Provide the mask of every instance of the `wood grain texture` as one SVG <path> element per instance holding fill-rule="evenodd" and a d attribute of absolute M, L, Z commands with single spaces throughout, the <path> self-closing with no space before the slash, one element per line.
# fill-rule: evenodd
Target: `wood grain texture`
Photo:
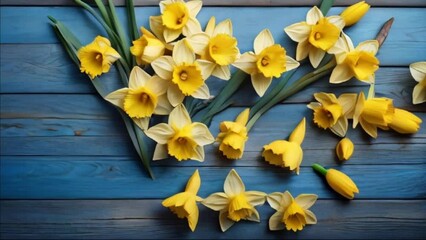
<path fill-rule="evenodd" d="M 195 232 L 190 232 L 187 225 L 186 220 L 179 220 L 168 209 L 161 207 L 161 200 L 67 200 L 51 201 L 47 200 L 17 201 L 1 201 L 1 221 L 0 235 L 5 238 L 21 238 L 30 239 L 41 238 L 90 239 L 94 238 L 111 239 L 162 239 L 166 238 L 191 239 L 254 239 L 335 239 L 351 239 L 355 236 L 361 238 L 390 239 L 422 239 L 426 237 L 424 230 L 426 226 L 426 200 L 388 200 L 384 201 L 374 200 L 354 200 L 350 202 L 344 201 L 333 201 L 320 199 L 311 209 L 317 215 L 318 224 L 306 226 L 303 231 L 295 233 L 286 231 L 280 231 L 272 232 L 268 230 L 268 219 L 275 211 L 266 204 L 257 208 L 261 217 L 261 223 L 241 221 L 233 226 L 225 233 L 220 232 L 217 212 L 213 212 L 200 204 L 200 220 Z"/>
<path fill-rule="evenodd" d="M 206 6 L 310 6 L 319 4 L 320 0 L 300 0 L 296 1 L 286 0 L 215 0 L 203 0 L 203 5 Z M 30 0 L 32 1 L 24 0 L 3 0 L 0 5 L 9 6 L 26 6 L 30 5 L 35 6 L 47 6 L 56 5 L 64 6 L 75 5 L 74 1 L 70 0 Z M 368 3 L 374 6 L 390 6 L 394 7 L 399 6 L 409 6 L 422 7 L 426 6 L 425 2 L 421 0 L 408 0 L 404 1 L 392 0 L 375 0 Z M 134 0 L 134 6 L 157 6 L 160 0 Z M 358 2 L 358 0 L 334 0 L 334 6 L 346 6 Z M 125 5 L 125 0 L 115 0 L 113 1 L 116 6 L 121 6 Z M 88 0 L 87 3 L 93 3 L 93 0 Z"/>

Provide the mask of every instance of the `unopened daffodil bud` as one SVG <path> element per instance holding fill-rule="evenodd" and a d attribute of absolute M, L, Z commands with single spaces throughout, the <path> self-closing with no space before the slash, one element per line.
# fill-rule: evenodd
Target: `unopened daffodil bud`
<path fill-rule="evenodd" d="M 395 108 L 393 119 L 391 123 L 389 123 L 389 127 L 396 131 L 396 132 L 404 134 L 411 134 L 415 133 L 420 129 L 420 125 L 423 121 L 418 117 L 412 113 L 402 109 Z"/>
<path fill-rule="evenodd" d="M 161 41 L 149 31 L 143 27 L 141 29 L 142 35 L 140 38 L 132 42 L 134 46 L 130 47 L 131 54 L 135 56 L 138 65 L 147 64 L 151 63 L 153 61 L 164 54 L 165 50 L 165 44 Z"/>
<path fill-rule="evenodd" d="M 366 14 L 370 7 L 371 6 L 364 1 L 361 1 L 348 7 L 339 15 L 343 18 L 346 27 L 350 26 L 356 23 Z"/>
<path fill-rule="evenodd" d="M 344 138 L 337 144 L 336 148 L 336 152 L 337 156 L 340 161 L 344 161 L 349 160 L 349 159 L 352 155 L 354 150 L 354 145 L 352 141 L 348 138 Z"/>
<path fill-rule="evenodd" d="M 359 191 L 356 185 L 349 176 L 348 176 L 342 172 L 334 169 L 326 169 L 320 165 L 319 164 L 315 164 L 311 166 L 314 170 L 320 173 L 326 177 L 326 180 L 330 187 L 335 191 L 344 197 L 348 199 L 353 199 L 355 194 L 355 193 L 359 193 Z"/>

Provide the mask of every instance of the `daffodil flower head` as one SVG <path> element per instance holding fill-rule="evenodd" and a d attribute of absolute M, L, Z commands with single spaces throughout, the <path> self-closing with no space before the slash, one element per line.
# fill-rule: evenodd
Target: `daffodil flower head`
<path fill-rule="evenodd" d="M 353 77 L 361 81 L 369 83 L 374 83 L 375 77 L 375 73 L 379 68 L 379 61 L 376 57 L 379 47 L 377 40 L 370 40 L 362 42 L 355 49 L 351 39 L 346 34 L 342 33 L 342 37 L 337 42 L 334 47 L 330 49 L 329 53 L 335 54 L 337 64 L 330 77 L 330 83 L 340 83 L 348 81 Z"/>
<path fill-rule="evenodd" d="M 303 159 L 303 151 L 301 145 L 304 139 L 306 126 L 306 120 L 304 117 L 293 131 L 289 138 L 289 141 L 283 140 L 278 140 L 274 141 L 269 144 L 264 146 L 264 150 L 262 155 L 268 163 L 285 168 L 288 167 L 291 171 L 295 170 L 299 175 L 300 165 Z"/>
<path fill-rule="evenodd" d="M 130 51 L 135 57 L 138 65 L 147 64 L 151 63 L 153 61 L 164 54 L 166 46 L 162 41 L 157 38 L 149 31 L 143 27 L 141 29 L 142 35 L 140 38 L 132 42 L 134 46 L 130 47 Z"/>
<path fill-rule="evenodd" d="M 294 231 L 294 232 L 302 230 L 306 225 L 314 224 L 318 223 L 315 214 L 308 209 L 317 201 L 317 195 L 311 194 L 302 194 L 293 199 L 293 196 L 287 191 L 283 193 L 277 192 L 272 193 L 267 196 L 267 200 L 269 204 L 276 212 L 270 217 L 269 222 L 269 229 L 272 231 L 282 230 L 285 229 Z"/>
<path fill-rule="evenodd" d="M 326 129 L 330 128 L 332 132 L 341 137 L 345 136 L 347 131 L 348 125 L 348 119 L 352 116 L 356 101 L 356 94 L 341 94 L 338 99 L 333 93 L 328 93 L 320 92 L 313 95 L 318 102 L 312 102 L 306 106 L 314 111 L 314 116 L 313 120 L 316 125 L 321 128 Z"/>
<path fill-rule="evenodd" d="M 353 120 L 353 128 L 355 128 L 359 122 L 361 126 L 367 134 L 374 138 L 377 138 L 377 128 L 388 129 L 388 125 L 392 122 L 395 110 L 393 104 L 393 100 L 386 98 L 375 98 L 365 99 L 364 93 L 362 91 L 358 97 L 354 113 Z"/>
<path fill-rule="evenodd" d="M 332 48 L 339 38 L 341 31 L 345 24 L 343 20 L 340 16 L 336 16 L 324 17 L 321 11 L 315 6 L 307 12 L 306 21 L 293 24 L 283 29 L 286 33 L 293 41 L 298 42 L 296 53 L 296 60 L 299 61 L 304 59 L 309 56 L 309 60 L 314 68 L 318 67 L 319 64 L 329 49 Z"/>
<path fill-rule="evenodd" d="M 129 82 L 129 87 L 117 90 L 107 95 L 105 99 L 123 110 L 140 128 L 144 130 L 148 128 L 149 118 L 154 114 L 165 115 L 169 114 L 172 109 L 172 107 L 166 97 L 166 92 L 168 85 L 167 81 L 164 80 L 157 76 L 151 76 L 139 67 L 135 66 L 130 73 Z"/>
<path fill-rule="evenodd" d="M 236 222 L 242 220 L 246 220 L 260 222 L 259 212 L 254 207 L 265 203 L 266 197 L 265 193 L 257 191 L 245 191 L 245 186 L 237 172 L 233 168 L 227 176 L 224 183 L 224 192 L 213 193 L 202 201 L 202 204 L 215 211 L 220 211 L 219 220 L 222 232 L 224 232 L 232 226 Z"/>
<path fill-rule="evenodd" d="M 219 150 L 229 159 L 240 159 L 243 155 L 244 150 L 245 146 L 245 142 L 248 140 L 248 136 L 246 125 L 248 120 L 249 112 L 248 108 L 241 112 L 234 122 L 228 121 L 221 122 L 220 127 L 220 132 L 217 137 L 216 141 L 220 143 Z"/>
<path fill-rule="evenodd" d="M 106 38 L 99 36 L 97 36 L 94 41 L 87 45 L 82 47 L 78 51 L 78 58 L 81 64 L 80 68 L 81 72 L 88 74 L 91 79 L 101 75 L 102 73 L 106 73 L 110 70 L 110 66 L 117 60 L 121 57 L 116 50 L 111 47 L 110 41 Z"/>
<path fill-rule="evenodd" d="M 223 21 L 216 25 L 214 17 L 211 17 L 206 27 L 205 32 L 196 33 L 187 37 L 188 41 L 194 50 L 203 60 L 207 60 L 210 64 L 210 68 L 212 69 L 212 75 L 224 80 L 229 80 L 231 75 L 230 72 L 229 65 L 235 62 L 240 54 L 237 45 L 237 39 L 233 36 L 232 23 L 230 19 Z"/>
<path fill-rule="evenodd" d="M 170 102 L 174 106 L 176 106 L 182 102 L 185 96 L 191 96 L 200 99 L 208 99 L 210 96 L 208 87 L 205 83 L 205 80 L 210 76 L 212 69 L 209 69 L 209 64 L 204 60 L 196 59 L 195 54 L 185 38 L 176 43 L 173 49 L 172 56 L 162 56 L 153 61 L 151 65 L 156 73 L 162 78 L 170 81 L 170 83 L 167 92 L 167 96 Z"/>
<path fill-rule="evenodd" d="M 412 77 L 419 83 L 414 87 L 412 95 L 413 103 L 414 104 L 419 104 L 425 102 L 426 102 L 426 61 L 424 62 L 418 62 L 410 64 L 410 70 Z"/>
<path fill-rule="evenodd" d="M 422 119 L 418 117 L 412 113 L 403 109 L 395 108 L 394 114 L 392 120 L 389 124 L 389 127 L 399 133 L 404 134 L 412 134 L 418 132 L 419 129 L 422 122 Z"/>
<path fill-rule="evenodd" d="M 251 75 L 252 84 L 256 92 L 260 97 L 263 96 L 270 85 L 273 77 L 278 78 L 285 72 L 297 68 L 300 64 L 290 57 L 286 55 L 286 50 L 278 44 L 276 44 L 271 33 L 268 29 L 263 29 L 257 36 L 254 41 L 254 52 L 247 52 L 241 55 L 241 57 L 232 65 Z"/>
<path fill-rule="evenodd" d="M 182 34 L 185 36 L 189 36 L 194 33 L 201 32 L 201 28 L 200 24 L 196 18 L 196 16 L 201 9 L 202 5 L 202 1 L 194 0 L 186 2 L 182 0 L 166 0 L 160 2 L 160 6 L 161 16 L 150 16 L 150 24 L 152 31 L 158 35 L 162 35 L 167 43 L 171 42 L 175 40 Z"/>
<path fill-rule="evenodd" d="M 187 218 L 188 224 L 192 232 L 194 232 L 196 228 L 198 221 L 199 215 L 199 211 L 197 206 L 197 202 L 202 201 L 202 197 L 197 196 L 201 183 L 200 175 L 197 169 L 193 174 L 188 181 L 184 192 L 178 193 L 164 200 L 162 203 L 163 206 L 168 208 L 180 218 Z"/>
<path fill-rule="evenodd" d="M 193 124 L 186 109 L 183 104 L 180 104 L 170 112 L 168 123 L 161 123 L 148 129 L 145 133 L 150 138 L 157 142 L 157 143 L 154 153 L 153 160 L 158 160 L 167 158 L 169 155 L 174 157 L 179 161 L 192 159 L 200 162 L 204 161 L 204 150 L 203 146 L 213 143 L 214 139 L 206 125 L 196 122 Z"/>

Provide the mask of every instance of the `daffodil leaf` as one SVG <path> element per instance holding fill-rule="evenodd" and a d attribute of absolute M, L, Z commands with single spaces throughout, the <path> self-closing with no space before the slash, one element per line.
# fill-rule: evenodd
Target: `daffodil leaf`
<path fill-rule="evenodd" d="M 109 15 L 105 6 L 102 0 L 95 0 L 95 2 L 100 12 L 102 17 L 104 20 L 108 25 L 108 26 L 112 27 L 111 21 L 109 17 Z"/>
<path fill-rule="evenodd" d="M 320 9 L 324 16 L 326 16 L 328 12 L 333 5 L 334 0 L 324 0 L 321 2 Z"/>
<path fill-rule="evenodd" d="M 133 0 L 126 0 L 126 5 L 128 16 L 128 21 L 130 25 L 131 29 L 130 32 L 131 30 L 132 39 L 135 40 L 139 38 L 140 37 L 138 29 L 136 22 L 134 5 Z"/>
<path fill-rule="evenodd" d="M 128 65 L 131 65 L 131 58 L 129 50 L 129 45 L 128 40 L 118 17 L 117 16 L 116 11 L 113 0 L 108 0 L 108 3 L 110 11 L 109 11 L 112 24 L 114 29 L 115 29 L 119 39 L 119 45 L 121 45 L 122 49 Z"/>

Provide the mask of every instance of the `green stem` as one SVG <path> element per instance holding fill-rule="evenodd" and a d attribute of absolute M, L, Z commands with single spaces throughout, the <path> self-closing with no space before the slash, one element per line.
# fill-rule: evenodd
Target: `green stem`
<path fill-rule="evenodd" d="M 312 165 L 312 168 L 316 171 L 323 175 L 324 176 L 326 176 L 327 172 L 327 169 L 326 169 L 320 165 L 316 163 Z"/>

